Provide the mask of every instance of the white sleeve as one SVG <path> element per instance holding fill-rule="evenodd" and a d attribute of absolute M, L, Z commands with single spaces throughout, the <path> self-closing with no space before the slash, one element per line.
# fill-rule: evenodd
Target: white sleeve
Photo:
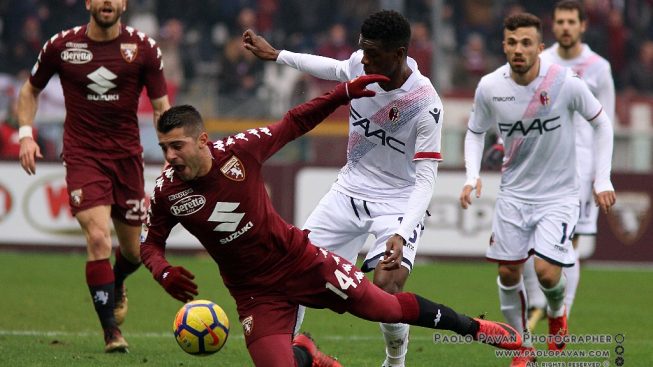
<path fill-rule="evenodd" d="M 466 181 L 464 185 L 468 185 L 475 188 L 477 179 L 480 177 L 480 170 L 485 140 L 485 132 L 481 133 L 478 133 L 468 130 L 465 137 L 464 146 L 464 154 L 466 173 Z"/>
<path fill-rule="evenodd" d="M 465 137 L 464 148 L 464 155 L 466 171 L 466 180 L 465 185 L 469 185 L 475 188 L 476 181 L 480 176 L 480 169 L 485 140 L 485 133 L 491 127 L 493 123 L 491 111 L 485 102 L 483 94 L 483 81 L 482 79 L 476 90 L 474 98 L 474 104 L 471 111 L 468 123 L 468 130 Z"/>
<path fill-rule="evenodd" d="M 597 98 L 603 107 L 607 115 L 611 122 L 615 123 L 615 89 L 614 82 L 610 68 L 610 65 L 606 63 L 606 68 L 602 75 L 599 79 L 598 89 L 596 95 Z"/>
<path fill-rule="evenodd" d="M 594 159 L 595 168 L 594 166 L 595 176 L 593 186 L 597 193 L 605 191 L 614 191 L 610 178 L 612 153 L 613 153 L 613 125 L 604 110 L 596 118 L 590 121 L 595 130 L 593 144 L 595 160 Z"/>
<path fill-rule="evenodd" d="M 396 234 L 400 235 L 407 243 L 412 236 L 415 230 L 419 231 L 418 226 L 426 211 L 431 200 L 437 174 L 438 164 L 436 160 L 429 159 L 415 161 L 416 169 L 416 182 L 413 190 L 406 205 L 406 210 L 398 230 L 397 229 Z"/>
<path fill-rule="evenodd" d="M 282 50 L 279 54 L 276 61 L 279 64 L 284 64 L 300 71 L 308 73 L 318 78 L 328 80 L 342 81 L 343 82 L 352 79 L 349 68 L 351 58 L 347 60 L 342 61 L 326 57 L 315 55 L 298 53 Z M 355 52 L 352 57 L 357 54 Z"/>
<path fill-rule="evenodd" d="M 444 114 L 442 104 L 438 99 L 435 103 L 422 110 L 422 114 L 417 123 L 417 130 L 415 146 L 415 154 L 412 160 L 425 160 L 432 159 L 438 161 L 442 161 L 441 150 L 441 134 L 444 118 Z"/>

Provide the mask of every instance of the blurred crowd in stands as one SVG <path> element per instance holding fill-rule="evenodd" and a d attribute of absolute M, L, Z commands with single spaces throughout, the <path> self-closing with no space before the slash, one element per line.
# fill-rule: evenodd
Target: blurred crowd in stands
<path fill-rule="evenodd" d="M 360 24 L 367 15 L 382 8 L 393 8 L 402 12 L 412 22 L 412 42 L 408 54 L 417 60 L 422 73 L 433 77 L 432 59 L 436 49 L 437 89 L 441 94 L 472 96 L 479 78 L 505 62 L 501 47 L 503 18 L 510 13 L 528 11 L 540 16 L 544 21 L 546 46 L 554 42 L 551 33 L 551 10 L 555 0 L 530 1 L 486 0 L 442 0 L 440 31 L 437 48 L 432 40 L 433 15 L 432 9 L 437 0 L 190 0 L 130 0 L 122 21 L 156 38 L 162 50 L 172 103 L 194 103 L 208 116 L 223 118 L 276 118 L 290 106 L 321 93 L 333 85 L 274 64 L 262 62 L 241 47 L 241 33 L 248 28 L 254 29 L 278 49 L 313 53 L 344 60 L 356 49 Z M 610 61 L 617 88 L 622 95 L 653 96 L 653 0 L 583 0 L 590 22 L 584 39 L 594 50 Z M 12 105 L 17 89 L 28 75 L 44 42 L 55 33 L 88 22 L 88 15 L 83 0 L 0 0 L 0 120 L 7 124 L 16 124 L 12 114 Z M 51 93 L 44 93 L 42 99 L 50 99 L 53 107 L 41 114 L 41 119 L 61 121 L 64 112 L 56 86 Z M 40 132 L 48 137 L 47 128 Z M 55 78 L 50 84 L 58 84 Z"/>

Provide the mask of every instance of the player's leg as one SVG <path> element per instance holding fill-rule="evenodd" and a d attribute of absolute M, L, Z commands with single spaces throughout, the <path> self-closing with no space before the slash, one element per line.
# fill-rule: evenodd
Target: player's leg
<path fill-rule="evenodd" d="M 115 260 L 113 268 L 115 283 L 115 294 L 114 315 L 119 326 L 124 322 L 128 309 L 127 289 L 124 283 L 126 278 L 137 270 L 141 266 L 140 257 L 140 246 L 139 242 L 141 226 L 133 226 L 114 219 L 113 223 L 119 243 L 119 247 L 115 250 Z"/>
<path fill-rule="evenodd" d="M 526 314 L 528 306 L 528 299 L 522 276 L 523 264 L 529 257 L 529 244 L 532 228 L 528 217 L 529 207 L 525 204 L 501 198 L 496 201 L 492 227 L 493 231 L 486 254 L 487 260 L 498 262 L 498 278 L 497 282 L 499 294 L 500 308 L 507 322 L 522 334 L 526 348 L 531 346 L 528 336 L 529 331 L 526 322 Z"/>
<path fill-rule="evenodd" d="M 112 215 L 114 227 L 116 231 L 119 246 L 116 250 L 113 270 L 115 279 L 115 301 L 114 314 L 119 325 L 124 322 L 128 308 L 128 302 L 126 288 L 124 283 L 126 278 L 137 270 L 141 264 L 140 257 L 140 238 L 142 223 L 146 215 L 142 156 L 138 155 L 110 162 L 110 168 L 113 173 L 113 198 Z"/>
<path fill-rule="evenodd" d="M 535 269 L 543 292 L 547 300 L 547 315 L 549 319 L 549 335 L 568 335 L 566 314 L 564 306 L 564 301 L 566 289 L 566 279 L 562 273 L 562 267 L 572 266 L 577 259 L 570 239 L 578 217 L 579 204 L 571 201 L 568 203 L 542 204 L 535 210 L 539 217 L 537 226 L 534 235 L 534 249 L 537 256 L 535 260 Z M 550 350 L 562 350 L 566 346 L 564 342 L 555 343 L 550 339 L 548 346 Z"/>
<path fill-rule="evenodd" d="M 338 367 L 342 367 L 335 359 L 321 352 L 310 337 L 304 334 L 300 334 L 293 338 L 292 333 L 296 318 L 297 304 L 292 301 L 292 290 L 297 288 L 301 292 L 302 288 L 284 283 L 281 287 L 289 293 L 289 295 L 261 295 L 253 294 L 249 296 L 245 295 L 236 298 L 236 302 L 240 320 L 242 324 L 247 347 L 255 366 L 259 366 Z"/>
<path fill-rule="evenodd" d="M 572 244 L 576 253 L 576 260 L 573 266 L 563 268 L 563 272 L 567 280 L 567 284 L 565 298 L 565 307 L 568 318 L 571 311 L 580 279 L 580 263 L 577 250 L 580 236 L 595 236 L 597 231 L 597 221 L 599 212 L 599 208 L 594 204 L 592 180 L 581 180 L 580 185 L 580 199 L 579 218 L 572 239 Z"/>
<path fill-rule="evenodd" d="M 87 248 L 86 281 L 93 300 L 94 307 L 104 331 L 105 347 L 105 352 L 126 351 L 127 345 L 119 329 L 113 313 L 115 298 L 114 274 L 109 259 L 111 252 L 111 243 L 109 219 L 110 206 L 98 206 L 77 212 L 76 217 L 86 238 Z"/>
<path fill-rule="evenodd" d="M 290 279 L 283 282 L 288 291 L 288 297 L 295 302 L 321 308 L 328 308 L 339 313 L 347 312 L 370 321 L 393 323 L 401 322 L 433 329 L 451 330 L 462 335 L 469 335 L 477 340 L 503 348 L 514 349 L 521 345 L 521 336 L 509 325 L 471 318 L 456 312 L 450 308 L 411 293 L 400 293 L 393 295 L 382 290 L 366 278 L 362 272 L 349 262 L 327 251 L 307 244 L 306 255 L 312 259 L 312 263 L 301 269 Z"/>
<path fill-rule="evenodd" d="M 111 193 L 113 188 L 111 180 L 106 174 L 106 170 L 100 162 L 87 156 L 78 155 L 74 157 L 64 157 L 66 169 L 66 180 L 68 191 L 70 196 L 69 200 L 72 213 L 80 224 L 86 240 L 87 249 L 86 280 L 97 315 L 104 330 L 105 352 L 126 351 L 127 345 L 117 325 L 113 312 L 115 299 L 114 288 L 114 276 L 110 261 L 112 242 L 110 234 L 110 205 L 114 202 Z"/>
<path fill-rule="evenodd" d="M 305 222 L 304 228 L 310 230 L 309 238 L 314 245 L 324 248 L 345 258 L 352 263 L 355 263 L 359 252 L 368 236 L 366 227 L 370 225 L 369 218 L 365 212 L 365 207 L 360 206 L 359 200 L 355 200 L 346 195 L 331 189 L 321 200 Z M 301 304 L 297 314 L 297 319 L 294 334 L 298 334 L 303 322 L 306 308 Z"/>
<path fill-rule="evenodd" d="M 529 306 L 527 314 L 528 316 L 528 330 L 534 330 L 537 324 L 541 319 L 546 318 L 546 299 L 539 285 L 539 281 L 534 266 L 534 257 L 532 256 L 524 263 L 523 272 L 523 278 Z"/>
<path fill-rule="evenodd" d="M 385 291 L 392 294 L 402 292 L 413 265 L 419 240 L 424 229 L 423 218 L 417 225 L 410 238 L 406 239 L 406 243 L 402 251 L 402 260 L 400 269 L 390 270 L 385 270 L 376 266 L 385 254 L 387 241 L 393 234 L 400 224 L 402 219 L 401 215 L 397 214 L 405 206 L 405 202 L 389 202 L 387 203 L 369 203 L 367 206 L 373 221 L 371 231 L 376 239 L 374 245 L 367 254 L 362 267 L 363 271 L 374 270 L 373 283 Z M 409 333 L 409 325 L 404 323 L 381 323 L 380 328 L 384 336 L 385 344 L 385 359 L 382 366 L 387 367 L 404 366 L 408 349 Z"/>

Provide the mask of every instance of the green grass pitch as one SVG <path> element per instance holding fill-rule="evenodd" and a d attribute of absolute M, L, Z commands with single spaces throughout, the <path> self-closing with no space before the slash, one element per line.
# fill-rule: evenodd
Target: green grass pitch
<path fill-rule="evenodd" d="M 211 299 L 223 307 L 231 321 L 230 337 L 223 350 L 211 356 L 197 357 L 186 355 L 176 344 L 171 329 L 173 318 L 181 303 L 169 297 L 144 268 L 128 279 L 129 313 L 122 330 L 130 345 L 130 353 L 107 355 L 102 352 L 103 344 L 101 333 L 84 280 L 85 256 L 76 254 L 0 252 L 0 366 L 168 366 L 172 367 L 209 366 L 251 366 L 233 301 L 222 284 L 217 268 L 210 258 L 202 256 L 170 256 L 171 263 L 184 266 L 195 273 L 201 298 Z M 653 366 L 653 322 L 649 312 L 653 306 L 653 269 L 610 269 L 588 266 L 582 268 L 581 283 L 570 322 L 570 333 L 577 335 L 624 335 L 621 351 L 616 343 L 571 345 L 568 349 L 583 353 L 597 351 L 609 352 L 609 357 L 540 358 L 538 362 L 561 362 L 553 365 L 571 366 L 573 362 L 596 362 L 596 366 L 617 366 L 617 351 L 623 353 L 623 366 Z M 495 265 L 479 262 L 441 262 L 417 265 L 408 282 L 407 289 L 472 316 L 487 312 L 487 318 L 502 320 L 498 302 Z M 344 366 L 380 366 L 383 359 L 383 341 L 377 324 L 323 310 L 309 310 L 303 328 L 312 333 L 322 350 L 338 357 Z M 407 366 L 509 366 L 509 358 L 495 356 L 495 348 L 478 344 L 437 344 L 433 342 L 434 331 L 413 327 L 412 331 Z M 534 333 L 542 335 L 547 328 L 542 321 Z M 545 349 L 545 345 L 537 344 L 538 349 Z"/>

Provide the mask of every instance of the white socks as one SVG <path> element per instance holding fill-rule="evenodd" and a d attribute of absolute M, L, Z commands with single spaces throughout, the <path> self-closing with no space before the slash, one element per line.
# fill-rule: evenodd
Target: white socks
<path fill-rule="evenodd" d="M 530 256 L 524 264 L 523 277 L 528 298 L 528 307 L 534 307 L 542 309 L 546 307 L 547 302 L 545 296 L 541 290 L 538 278 L 534 268 L 534 256 Z"/>
<path fill-rule="evenodd" d="M 563 273 L 566 278 L 566 291 L 564 301 L 566 307 L 567 317 L 569 317 L 570 313 L 572 307 L 579 282 L 580 274 L 580 263 L 578 259 L 577 259 L 573 267 L 567 267 L 563 268 Z"/>
<path fill-rule="evenodd" d="M 306 307 L 299 304 L 296 320 L 295 328 L 293 333 L 293 337 L 299 334 L 300 329 L 305 315 Z"/>
<path fill-rule="evenodd" d="M 549 317 L 558 317 L 563 316 L 564 312 L 564 305 L 566 282 L 566 277 L 562 273 L 560 279 L 556 285 L 551 288 L 545 288 L 540 285 L 541 288 L 547 300 L 547 313 Z"/>
<path fill-rule="evenodd" d="M 507 322 L 517 330 L 520 332 L 524 340 L 523 345 L 527 347 L 533 346 L 529 338 L 525 338 L 529 332 L 527 328 L 527 317 L 526 313 L 528 306 L 528 301 L 524 284 L 523 278 L 521 278 L 518 284 L 508 287 L 503 285 L 499 277 L 498 276 L 497 281 L 499 290 L 500 308 Z"/>
<path fill-rule="evenodd" d="M 386 361 L 389 366 L 403 366 L 405 361 L 405 357 L 407 353 L 408 344 L 409 326 L 408 324 L 398 323 L 394 323 L 390 324 L 386 323 L 380 323 L 380 327 L 385 339 L 386 349 Z"/>

